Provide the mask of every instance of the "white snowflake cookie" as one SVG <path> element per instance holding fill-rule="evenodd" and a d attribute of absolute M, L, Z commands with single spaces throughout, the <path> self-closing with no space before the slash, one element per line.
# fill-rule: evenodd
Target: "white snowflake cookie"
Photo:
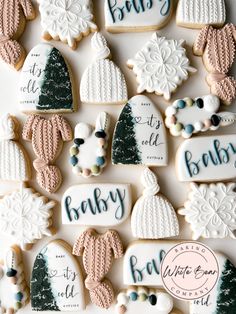
<path fill-rule="evenodd" d="M 183 81 L 187 80 L 189 76 L 189 72 L 196 72 L 196 69 L 190 66 L 190 62 L 186 55 L 186 51 L 183 47 L 186 41 L 182 40 L 166 39 L 165 37 L 161 37 L 156 33 L 154 33 L 151 38 L 140 51 L 138 51 L 133 59 L 129 59 L 127 63 L 128 67 L 132 68 L 137 78 L 138 85 L 137 92 L 141 93 L 145 91 L 152 93 L 154 92 L 158 95 L 163 95 L 166 100 L 170 99 L 172 94 Z"/>
<path fill-rule="evenodd" d="M 59 40 L 66 43 L 73 49 L 75 49 L 77 45 L 76 42 L 80 41 L 83 36 L 87 36 L 91 32 L 95 32 L 97 28 L 96 24 L 93 22 L 94 20 L 92 0 L 38 0 L 39 4 L 39 9 L 41 16 L 41 23 L 43 30 L 43 38 L 47 40 L 53 39 L 55 40 Z"/>
<path fill-rule="evenodd" d="M 189 200 L 185 203 L 184 208 L 179 210 L 179 214 L 184 215 L 187 222 L 189 222 L 193 231 L 192 239 L 196 241 L 199 237 L 210 238 L 221 238 L 230 237 L 235 239 L 236 221 L 236 191 L 235 193 L 236 183 L 226 183 L 228 184 L 221 183 L 206 185 L 208 184 L 202 184 L 198 185 L 195 183 L 190 183 L 191 190 L 189 193 Z"/>

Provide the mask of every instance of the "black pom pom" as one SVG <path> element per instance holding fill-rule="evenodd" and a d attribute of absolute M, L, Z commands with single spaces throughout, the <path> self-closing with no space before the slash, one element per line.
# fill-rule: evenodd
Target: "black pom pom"
<path fill-rule="evenodd" d="M 203 99 L 199 98 L 196 100 L 196 106 L 197 104 L 198 108 L 202 109 L 204 106 L 204 104 Z"/>
<path fill-rule="evenodd" d="M 7 272 L 7 274 L 6 272 L 7 277 L 14 277 L 17 273 L 17 271 L 12 268 L 10 268 Z"/>
<path fill-rule="evenodd" d="M 155 306 L 157 302 L 157 298 L 156 295 L 152 294 L 153 295 L 150 295 L 148 299 L 149 299 L 150 304 L 154 306 L 154 304 Z"/>
<path fill-rule="evenodd" d="M 80 138 L 76 138 L 75 137 L 74 142 L 77 146 L 79 146 L 83 144 L 84 144 L 84 140 Z"/>
<path fill-rule="evenodd" d="M 220 123 L 220 119 L 221 120 L 219 116 L 217 115 L 212 115 L 211 120 L 212 125 L 217 127 Z"/>
<path fill-rule="evenodd" d="M 97 131 L 95 134 L 96 137 L 99 138 L 105 138 L 106 136 L 106 134 L 104 130 L 100 130 L 102 131 Z"/>

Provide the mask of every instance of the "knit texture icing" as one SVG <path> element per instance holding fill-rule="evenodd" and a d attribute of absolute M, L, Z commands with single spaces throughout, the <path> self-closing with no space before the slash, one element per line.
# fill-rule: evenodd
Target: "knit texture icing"
<path fill-rule="evenodd" d="M 114 259 L 121 258 L 123 255 L 123 246 L 120 238 L 118 233 L 113 230 L 109 230 L 104 234 L 97 234 L 94 229 L 88 229 L 81 234 L 74 245 L 73 250 L 73 254 L 79 256 L 83 255 L 83 263 L 85 271 L 87 275 L 85 281 L 85 285 L 89 292 L 92 303 L 93 303 L 102 308 L 109 308 L 114 300 L 114 292 L 111 283 L 104 277 L 109 271 L 112 265 Z"/>
<path fill-rule="evenodd" d="M 131 227 L 134 238 L 135 237 L 143 239 L 154 239 L 165 238 L 179 235 L 179 226 L 175 211 L 171 203 L 165 198 L 162 195 L 158 194 L 159 190 L 159 186 L 155 175 L 149 168 L 145 168 L 142 175 L 141 180 L 144 187 L 143 196 L 139 198 L 134 207 L 131 218 Z"/>

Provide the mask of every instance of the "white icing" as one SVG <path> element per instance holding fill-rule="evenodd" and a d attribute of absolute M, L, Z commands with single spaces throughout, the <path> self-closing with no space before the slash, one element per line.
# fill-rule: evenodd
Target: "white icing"
<path fill-rule="evenodd" d="M 50 236 L 51 232 L 49 228 L 51 224 L 52 209 L 55 205 L 54 201 L 47 202 L 45 198 L 32 190 L 23 186 L 22 185 L 19 191 L 15 191 L 10 194 L 5 196 L 0 203 L 0 230 L 5 234 L 14 237 L 16 241 L 20 244 L 22 249 L 28 249 L 29 245 L 34 243 L 36 240 L 40 239 L 45 235 Z"/>
<path fill-rule="evenodd" d="M 221 238 L 230 237 L 235 238 L 234 232 L 236 229 L 236 191 L 235 193 L 236 183 L 231 183 L 225 184 L 221 183 L 208 185 L 204 184 L 198 185 L 194 183 L 191 183 L 191 190 L 189 193 L 188 201 L 184 204 L 184 208 L 179 210 L 179 214 L 184 215 L 187 222 L 191 223 L 191 228 L 193 232 L 192 240 L 196 240 L 201 236 L 205 238 Z"/>
<path fill-rule="evenodd" d="M 146 0 L 138 1 L 110 0 L 105 0 L 105 24 L 106 28 L 110 31 L 123 31 L 125 32 L 130 30 L 133 31 L 141 31 L 147 28 L 153 30 L 162 28 L 168 21 L 171 15 L 172 11 L 173 1 L 169 0 L 154 1 Z"/>
<path fill-rule="evenodd" d="M 16 138 L 17 137 L 15 133 L 15 124 L 13 119 L 10 115 L 9 113 L 6 113 L 2 115 L 0 119 L 0 141 L 7 140 L 11 140 Z"/>
<path fill-rule="evenodd" d="M 181 26 L 185 26 L 189 27 L 194 26 L 194 28 L 201 28 L 205 25 L 211 24 L 212 25 L 223 25 L 226 19 L 226 15 L 225 0 L 179 0 L 176 18 L 177 24 Z"/>
<path fill-rule="evenodd" d="M 132 202 L 130 185 L 126 184 L 85 184 L 81 185 L 76 185 L 67 189 L 62 198 L 61 204 L 62 210 L 62 224 L 73 224 L 87 226 L 112 226 L 120 224 L 128 218 L 131 210 Z"/>
<path fill-rule="evenodd" d="M 183 81 L 187 80 L 189 75 L 188 72 L 196 72 L 196 69 L 190 66 L 190 62 L 186 55 L 186 50 L 183 48 L 184 40 L 174 40 L 172 39 L 168 40 L 164 37 L 159 37 L 157 33 L 154 33 L 151 38 L 140 51 L 138 51 L 133 59 L 129 59 L 127 63 L 133 70 L 137 77 L 138 86 L 137 91 L 139 93 L 146 91 L 150 93 L 154 92 L 159 95 L 163 95 L 165 99 L 169 100 L 171 97 L 171 93 L 175 91 L 179 85 L 181 85 Z"/>
<path fill-rule="evenodd" d="M 105 59 L 109 57 L 110 55 L 110 50 L 108 46 L 107 47 L 107 42 L 105 38 L 101 33 L 97 32 L 93 35 L 93 36 L 91 40 L 91 45 L 92 49 L 96 52 L 95 59 L 97 60 L 101 59 Z"/>
<path fill-rule="evenodd" d="M 159 193 L 159 188 L 155 174 L 151 170 L 147 168 L 143 171 L 142 182 L 145 188 L 143 194 L 143 196 L 139 198 L 134 206 L 131 217 L 131 226 L 132 232 L 134 237 L 144 239 L 155 239 L 171 237 L 178 236 L 179 232 L 179 226 L 175 211 L 171 203 L 165 198 L 161 195 L 156 193 Z"/>
<path fill-rule="evenodd" d="M 80 39 L 82 35 L 87 35 L 91 31 L 96 31 L 97 27 L 93 21 L 94 17 L 92 11 L 92 1 L 90 0 L 39 0 L 39 9 L 41 16 L 41 23 L 44 33 L 49 33 L 52 38 L 55 39 L 59 38 L 63 42 L 67 41 L 68 45 L 73 48 L 75 47 L 76 41 Z"/>
<path fill-rule="evenodd" d="M 176 166 L 178 178 L 181 182 L 190 182 L 192 181 L 201 182 L 229 180 L 236 177 L 235 164 L 236 166 L 236 141 L 235 134 L 227 135 L 203 137 L 194 138 L 186 140 L 181 144 L 177 152 L 176 159 Z"/>

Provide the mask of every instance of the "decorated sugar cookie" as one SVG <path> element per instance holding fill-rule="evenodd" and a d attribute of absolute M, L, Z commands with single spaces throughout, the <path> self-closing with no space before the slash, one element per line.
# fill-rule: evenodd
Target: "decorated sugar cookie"
<path fill-rule="evenodd" d="M 31 306 L 33 311 L 52 311 L 73 312 L 83 310 L 85 309 L 84 288 L 82 274 L 77 260 L 71 253 L 72 249 L 65 241 L 59 240 L 54 240 L 45 246 L 38 254 L 35 259 L 32 271 L 31 280 Z"/>
<path fill-rule="evenodd" d="M 52 236 L 52 231 L 51 227 L 52 223 L 52 210 L 55 205 L 55 201 L 50 201 L 33 190 L 22 185 L 20 189 L 11 193 L 11 194 L 5 196 L 0 202 L 0 231 L 6 235 L 14 237 L 18 244 L 21 246 L 22 250 L 26 250 L 30 249 L 33 243 L 45 236 Z"/>
<path fill-rule="evenodd" d="M 143 172 L 141 177 L 141 181 L 144 187 L 143 195 L 139 198 L 134 206 L 132 213 L 131 220 L 131 226 L 132 232 L 134 237 L 142 239 L 155 239 L 171 237 L 178 236 L 179 232 L 179 226 L 175 211 L 171 203 L 159 193 L 160 188 L 155 174 L 149 168 L 145 168 Z"/>
<path fill-rule="evenodd" d="M 158 109 L 148 97 L 140 95 L 130 99 L 123 109 L 117 121 L 113 137 L 112 148 L 112 164 L 140 164 L 154 166 L 166 166 L 168 162 L 168 150 L 166 138 L 166 132 L 162 117 Z"/>
<path fill-rule="evenodd" d="M 130 1 L 120 0 L 116 1 L 112 0 L 105 0 L 105 25 L 107 30 L 113 32 L 131 32 L 156 30 L 161 28 L 165 26 L 169 20 L 171 16 L 173 4 L 173 1 L 169 0 L 159 1 L 146 1 L 128 0 Z"/>
<path fill-rule="evenodd" d="M 47 40 L 59 40 L 66 43 L 73 49 L 75 49 L 77 45 L 77 42 L 81 40 L 83 36 L 87 36 L 90 32 L 94 32 L 98 29 L 95 23 L 94 24 L 93 6 L 92 0 L 63 0 L 57 1 L 53 0 L 38 0 L 39 4 L 39 9 L 41 16 L 41 23 L 43 30 L 43 38 Z"/>
<path fill-rule="evenodd" d="M 189 76 L 189 72 L 196 72 L 196 69 L 190 66 L 190 62 L 186 55 L 186 50 L 183 48 L 184 40 L 177 40 L 171 39 L 169 40 L 164 37 L 159 37 L 158 33 L 154 33 L 149 41 L 144 46 L 141 50 L 137 52 L 134 58 L 128 60 L 127 64 L 133 71 L 137 78 L 138 87 L 136 92 L 141 93 L 145 91 L 152 93 L 154 92 L 158 95 L 163 95 L 166 100 L 170 99 L 173 92 L 181 85 L 183 81 L 187 80 Z"/>
<path fill-rule="evenodd" d="M 0 263 L 0 313 L 5 314 L 13 314 L 17 312 L 22 308 L 26 306 L 29 301 L 29 289 L 25 278 L 24 267 L 22 259 L 22 254 L 20 248 L 16 246 L 13 246 L 7 250 L 4 259 Z"/>
<path fill-rule="evenodd" d="M 234 179 L 236 176 L 235 166 L 236 154 L 236 141 L 235 134 L 226 134 L 228 135 L 198 137 L 186 140 L 180 145 L 176 155 L 176 166 L 178 179 L 182 182 L 191 182 L 193 181 L 198 182 L 221 181 Z"/>
<path fill-rule="evenodd" d="M 101 112 L 98 116 L 96 120 L 96 125 L 94 129 L 90 124 L 84 123 L 78 123 L 75 128 L 74 137 L 74 144 L 70 150 L 70 162 L 72 166 L 72 170 L 74 174 L 81 175 L 86 178 L 93 176 L 97 176 L 101 174 L 102 170 L 106 164 L 106 150 L 108 143 L 108 131 L 110 120 L 110 116 L 105 112 Z"/>
<path fill-rule="evenodd" d="M 75 101 L 73 97 L 72 81 L 69 68 L 62 54 L 54 47 L 45 43 L 41 43 L 34 47 L 27 56 L 22 69 L 19 87 L 19 96 L 20 110 L 26 113 L 39 112 L 51 113 L 49 112 L 70 112 L 76 109 Z"/>
<path fill-rule="evenodd" d="M 172 105 L 167 108 L 165 114 L 166 114 L 165 125 L 170 129 L 170 133 L 174 136 L 181 136 L 185 138 L 190 138 L 194 134 L 201 132 L 217 130 L 219 127 L 224 126 L 230 125 L 236 121 L 236 114 L 229 112 L 218 112 L 220 105 L 220 101 L 218 97 L 214 95 L 207 95 L 205 96 L 196 98 L 196 99 L 187 98 L 176 100 Z"/>
<path fill-rule="evenodd" d="M 203 184 L 198 185 L 195 183 L 190 183 L 191 191 L 189 192 L 188 201 L 184 204 L 184 208 L 179 210 L 179 214 L 184 215 L 187 222 L 191 224 L 193 234 L 192 238 L 196 241 L 199 237 L 210 238 L 220 238 L 231 237 L 235 239 L 234 231 L 236 230 L 236 183 L 229 183 L 225 184 L 221 183 L 207 185 Z"/>
<path fill-rule="evenodd" d="M 18 41 L 18 40 L 24 31 L 26 22 L 28 20 L 33 20 L 35 17 L 35 11 L 31 0 L 1 0 L 0 11 L 0 59 L 7 64 L 17 70 L 21 68 L 25 58 L 25 50 Z"/>
<path fill-rule="evenodd" d="M 113 230 L 109 230 L 103 234 L 99 234 L 93 229 L 88 229 L 81 234 L 74 245 L 73 254 L 79 256 L 83 256 L 83 263 L 85 271 L 87 276 L 85 280 L 85 287 L 88 289 L 91 301 L 91 302 L 100 307 L 105 309 L 109 308 L 112 304 L 114 300 L 114 293 L 112 285 L 110 281 L 105 278 L 106 275 L 109 271 L 113 263 L 113 259 L 117 259 L 123 257 L 123 246 L 120 238 L 118 232 Z"/>
<path fill-rule="evenodd" d="M 33 163 L 33 165 L 37 173 L 36 178 L 39 185 L 49 193 L 53 193 L 60 187 L 62 180 L 60 169 L 56 166 L 52 165 L 58 156 L 62 148 L 63 141 L 68 141 L 72 140 L 72 130 L 69 124 L 65 118 L 60 115 L 55 114 L 49 120 L 39 115 L 30 115 L 26 121 L 23 130 L 23 137 L 25 140 L 32 141 L 32 146 L 37 158 Z"/>
<path fill-rule="evenodd" d="M 68 189 L 67 189 L 62 198 L 61 204 L 62 212 L 62 224 L 73 224 L 85 226 L 111 226 L 118 225 L 125 221 L 129 216 L 131 209 L 132 202 L 131 195 L 131 188 L 129 184 L 106 184 L 99 183 L 95 184 L 84 184 L 72 186 Z"/>
<path fill-rule="evenodd" d="M 83 74 L 81 80 L 80 89 L 80 93 L 81 101 L 85 103 L 98 104 L 124 104 L 127 100 L 127 88 L 125 78 L 123 74 L 113 61 L 109 60 L 111 56 L 110 50 L 108 47 L 107 42 L 104 36 L 100 33 L 95 33 L 92 38 L 91 42 L 92 50 L 96 53 L 95 60 L 88 67 Z"/>
<path fill-rule="evenodd" d="M 179 0 L 177 10 L 176 21 L 179 26 L 190 28 L 201 28 L 207 25 L 212 25 L 220 27 L 224 24 L 226 19 L 226 15 L 225 0 L 206 0 L 208 1 L 202 0 Z"/>
<path fill-rule="evenodd" d="M 194 54 L 198 56 L 202 56 L 204 64 L 209 74 L 206 78 L 207 82 L 210 87 L 211 93 L 216 95 L 222 100 L 225 105 L 230 105 L 236 97 L 236 81 L 234 77 L 228 75 L 231 67 L 233 66 L 236 54 L 236 38 L 235 34 L 236 30 L 236 25 L 229 23 L 220 29 L 213 28 L 212 26 L 207 26 L 202 29 L 199 34 L 194 44 L 193 49 Z"/>

